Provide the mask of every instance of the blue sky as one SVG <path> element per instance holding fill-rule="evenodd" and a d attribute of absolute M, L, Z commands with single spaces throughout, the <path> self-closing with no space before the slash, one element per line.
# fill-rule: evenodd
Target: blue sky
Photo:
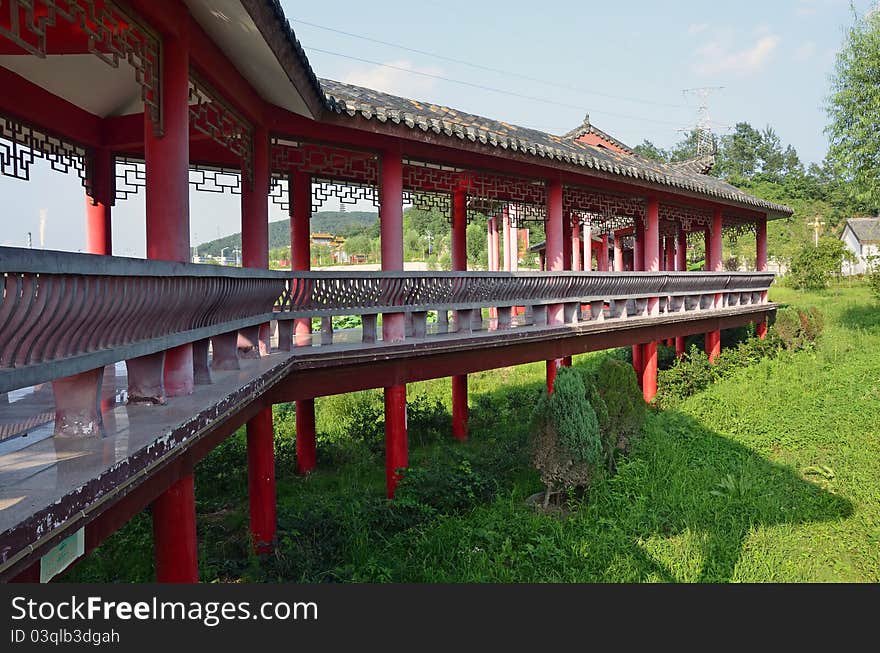
<path fill-rule="evenodd" d="M 370 87 L 560 134 L 574 127 L 589 113 L 594 124 L 633 146 L 646 138 L 662 146 L 671 146 L 696 119 L 696 100 L 682 96 L 682 88 L 723 86 L 710 96 L 710 114 L 715 132 L 721 135 L 738 121 L 773 126 L 784 142 L 793 144 L 805 162 L 821 161 L 826 151 L 824 103 L 836 53 L 852 17 L 849 0 L 744 0 L 734 3 L 684 1 L 648 2 L 543 1 L 537 2 L 430 0 L 406 4 L 344 1 L 321 3 L 281 1 L 319 76 Z M 44 247 L 76 251 L 84 248 L 84 202 L 78 180 L 36 166 L 31 183 L 0 177 L 5 216 L 0 244 L 24 246 L 28 230 L 39 246 L 39 210 L 47 209 Z M 191 232 L 193 244 L 238 230 L 238 196 L 191 193 Z M 120 202 L 114 213 L 114 249 L 119 255 L 144 256 L 143 196 Z M 332 32 L 316 25 L 441 55 L 443 59 Z M 874 0 L 854 0 L 854 8 L 861 14 L 871 7 Z M 273 207 L 272 220 L 284 217 Z"/>

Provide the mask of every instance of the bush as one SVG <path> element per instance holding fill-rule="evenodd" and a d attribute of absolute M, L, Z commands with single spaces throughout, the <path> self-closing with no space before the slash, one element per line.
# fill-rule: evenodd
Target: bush
<path fill-rule="evenodd" d="M 844 261 L 846 249 L 843 241 L 835 238 L 821 238 L 816 246 L 809 244 L 804 245 L 793 257 L 788 275 L 793 288 L 804 290 L 820 290 L 826 288 L 831 277 L 835 275 L 839 275 Z"/>
<path fill-rule="evenodd" d="M 590 484 L 596 464 L 601 460 L 602 448 L 598 419 L 595 411 L 587 399 L 587 390 L 579 373 L 570 368 L 562 367 L 558 371 L 552 396 L 543 395 L 536 408 L 534 418 L 533 462 L 546 488 L 544 506 L 548 504 L 551 495 L 567 489 L 586 487 Z"/>
<path fill-rule="evenodd" d="M 781 308 L 777 312 L 776 319 L 771 329 L 772 337 L 776 339 L 781 346 L 789 350 L 799 350 L 813 345 L 821 335 L 824 328 L 824 316 L 815 306 L 805 310 L 790 306 Z"/>
<path fill-rule="evenodd" d="M 624 452 L 629 451 L 633 439 L 640 434 L 646 418 L 646 407 L 642 392 L 638 385 L 636 375 L 632 366 L 616 358 L 605 358 L 599 367 L 595 379 L 595 388 L 602 402 L 607 415 L 608 424 L 605 439 L 608 445 L 607 449 L 611 454 L 615 448 Z"/>
<path fill-rule="evenodd" d="M 801 309 L 793 307 L 783 307 L 777 311 L 776 319 L 766 339 L 750 338 L 737 342 L 735 346 L 723 348 L 714 364 L 710 363 L 706 354 L 699 346 L 693 344 L 685 356 L 677 360 L 669 369 L 658 371 L 658 389 L 656 401 L 659 406 L 668 407 L 706 388 L 717 380 L 729 376 L 738 369 L 755 364 L 763 359 L 775 356 L 781 348 L 794 351 L 814 346 L 824 329 L 824 316 L 817 308 Z"/>

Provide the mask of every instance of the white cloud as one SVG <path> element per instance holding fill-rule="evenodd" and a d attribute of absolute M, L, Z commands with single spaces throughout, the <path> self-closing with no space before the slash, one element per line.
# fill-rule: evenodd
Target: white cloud
<path fill-rule="evenodd" d="M 710 41 L 699 48 L 696 54 L 701 61 L 693 66 L 696 73 L 707 75 L 714 75 L 724 73 L 730 73 L 740 75 L 747 75 L 755 73 L 761 70 L 777 49 L 780 39 L 777 35 L 771 33 L 760 37 L 750 46 L 741 50 L 731 50 L 726 42 L 718 41 Z"/>
<path fill-rule="evenodd" d="M 341 82 L 365 87 L 392 94 L 418 99 L 425 93 L 433 88 L 437 80 L 424 75 L 415 74 L 406 71 L 416 70 L 411 61 L 403 59 L 384 62 L 382 66 L 377 65 L 364 68 L 355 69 L 342 76 Z M 418 68 L 418 72 L 423 72 L 429 75 L 442 75 L 443 69 L 434 67 Z"/>
<path fill-rule="evenodd" d="M 817 48 L 816 43 L 812 41 L 806 41 L 795 49 L 793 55 L 794 60 L 798 62 L 805 62 L 813 58 Z"/>
<path fill-rule="evenodd" d="M 706 31 L 710 26 L 706 23 L 694 23 L 688 26 L 688 34 L 692 35 L 696 35 Z"/>

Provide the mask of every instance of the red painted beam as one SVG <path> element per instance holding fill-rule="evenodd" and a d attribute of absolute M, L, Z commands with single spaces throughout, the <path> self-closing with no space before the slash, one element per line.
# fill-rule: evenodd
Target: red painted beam
<path fill-rule="evenodd" d="M 745 325 L 764 318 L 764 311 L 748 313 L 625 329 L 617 329 L 599 334 L 572 335 L 565 337 L 536 338 L 531 340 L 496 342 L 495 346 L 479 345 L 479 356 L 474 355 L 474 348 L 461 348 L 398 358 L 387 354 L 370 361 L 354 362 L 347 359 L 319 367 L 304 360 L 281 382 L 269 393 L 268 401 L 278 403 L 410 383 L 460 374 L 468 374 L 520 364 L 561 359 L 586 352 L 658 341 L 671 337 L 692 335 L 718 329 L 727 329 Z M 767 312 L 775 310 L 775 306 L 768 305 Z"/>
<path fill-rule="evenodd" d="M 224 98 L 252 122 L 263 123 L 267 104 L 259 95 L 190 14 L 185 4 L 179 0 L 159 2 L 152 0 L 129 0 L 129 4 L 145 22 L 160 32 L 179 37 L 186 35 L 189 40 L 189 54 L 191 62 L 205 80 L 223 94 Z"/>
<path fill-rule="evenodd" d="M 74 142 L 93 147 L 101 145 L 101 119 L 96 116 L 34 84 L 20 75 L 0 66 L 0 87 L 3 91 L 0 95 L 0 112 L 20 118 L 26 122 L 40 127 Z"/>

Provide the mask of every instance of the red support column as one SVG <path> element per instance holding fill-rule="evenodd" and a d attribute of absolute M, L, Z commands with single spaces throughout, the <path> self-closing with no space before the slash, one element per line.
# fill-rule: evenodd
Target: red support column
<path fill-rule="evenodd" d="M 659 271 L 660 265 L 659 207 L 659 201 L 655 198 L 648 198 L 647 206 L 643 250 L 645 271 L 654 272 Z M 656 395 L 657 387 L 657 354 L 658 342 L 647 342 L 643 347 L 643 364 L 642 383 L 643 395 L 646 402 L 652 401 Z M 648 301 L 648 315 L 659 315 L 659 297 L 650 297 Z"/>
<path fill-rule="evenodd" d="M 581 271 L 584 269 L 581 257 L 581 230 L 579 222 L 574 216 L 569 215 L 569 219 L 571 223 L 571 271 Z"/>
<path fill-rule="evenodd" d="M 112 235 L 111 208 L 113 200 L 112 193 L 114 172 L 113 167 L 113 154 L 106 148 L 95 148 L 93 166 L 89 179 L 92 189 L 92 197 L 86 197 L 86 251 L 91 254 L 112 255 Z"/>
<path fill-rule="evenodd" d="M 310 265 L 311 176 L 298 170 L 292 172 L 289 181 L 291 262 L 293 271 L 309 271 Z M 313 399 L 295 401 L 295 434 L 297 473 L 304 475 L 311 473 L 316 468 L 316 449 L 315 408 Z M 294 320 L 294 345 L 299 346 L 307 346 L 311 344 L 311 320 L 307 318 Z"/>
<path fill-rule="evenodd" d="M 767 233 L 767 220 L 765 215 L 756 220 L 756 270 L 759 272 L 766 272 L 768 260 Z M 765 339 L 767 332 L 767 322 L 765 317 L 756 326 L 756 334 L 761 339 Z M 762 292 L 762 302 L 767 303 L 767 292 Z"/>
<path fill-rule="evenodd" d="M 633 271 L 645 271 L 644 246 L 645 231 L 643 224 L 637 220 L 633 232 Z M 643 380 L 643 344 L 632 345 L 632 353 L 633 365 L 639 385 L 642 386 Z"/>
<path fill-rule="evenodd" d="M 271 406 L 266 406 L 256 416 L 247 422 L 247 449 L 251 536 L 254 549 L 257 554 L 265 554 L 273 551 L 276 532 L 276 500 L 273 419 Z"/>
<path fill-rule="evenodd" d="M 190 259 L 189 189 L 189 71 L 188 36 L 175 37 L 165 36 L 163 40 L 162 83 L 164 110 L 164 135 L 157 136 L 149 114 L 144 116 L 144 148 L 146 179 L 145 197 L 146 211 L 146 246 L 148 259 L 186 262 Z M 188 344 L 168 350 L 165 357 L 164 383 L 167 396 L 179 396 L 191 394 L 194 386 L 192 346 Z"/>
<path fill-rule="evenodd" d="M 547 187 L 546 255 L 546 269 L 551 272 L 556 272 L 564 269 L 563 224 L 563 186 L 561 180 L 553 179 L 548 182 Z M 564 323 L 564 304 L 552 304 L 547 306 L 547 326 L 559 325 Z M 547 382 L 548 392 L 552 392 L 559 360 L 552 360 L 547 362 Z"/>
<path fill-rule="evenodd" d="M 572 270 L 573 252 L 572 231 L 570 227 L 570 214 L 563 214 L 563 270 L 567 271 Z"/>
<path fill-rule="evenodd" d="M 687 272 L 687 239 L 683 225 L 678 225 L 676 241 L 675 260 L 675 267 L 676 271 L 683 272 Z M 685 337 L 679 336 L 675 338 L 676 357 L 682 357 L 685 353 Z"/>
<path fill-rule="evenodd" d="M 673 236 L 667 236 L 665 239 L 665 271 L 676 271 L 676 263 L 675 240 Z"/>
<path fill-rule="evenodd" d="M 380 215 L 382 271 L 403 271 L 403 235 L 402 212 L 403 194 L 401 153 L 386 151 L 381 156 L 379 187 L 380 193 Z M 407 466 L 406 385 L 396 385 L 384 388 L 386 448 L 386 484 L 389 498 L 393 498 L 399 478 L 398 470 Z M 383 314 L 383 340 L 394 342 L 403 340 L 405 335 L 403 314 Z"/>
<path fill-rule="evenodd" d="M 610 263 L 608 250 L 609 248 L 609 237 L 607 233 L 602 235 L 601 249 L 599 255 L 598 264 L 599 262 L 599 269 L 603 271 L 610 271 Z"/>
<path fill-rule="evenodd" d="M 276 511 L 272 409 L 268 405 L 247 423 L 247 449 L 250 507 L 252 541 L 255 551 L 259 554 L 270 552 L 273 547 L 276 525 Z M 269 165 L 269 135 L 265 125 L 254 125 L 252 166 L 252 181 L 248 182 L 246 171 L 242 171 L 241 217 L 242 233 L 242 267 L 268 269 L 269 257 L 268 215 Z M 257 345 L 257 355 L 269 354 L 266 346 L 268 339 L 262 334 Z M 268 332 L 268 324 L 260 325 L 259 332 Z"/>
<path fill-rule="evenodd" d="M 402 184 L 402 158 L 399 152 L 385 151 L 381 156 L 379 189 L 380 195 L 381 271 L 403 271 L 403 237 L 402 214 L 403 191 Z M 392 342 L 404 340 L 404 315 L 399 313 L 383 314 L 383 340 Z"/>
<path fill-rule="evenodd" d="M 712 227 L 707 233 L 707 270 L 718 272 L 723 270 L 722 253 L 722 211 L 720 207 L 714 210 Z M 721 344 L 720 330 L 715 330 L 706 334 L 705 348 L 710 362 L 714 363 L 720 354 Z M 713 307 L 720 308 L 722 298 L 722 294 L 716 294 Z"/>
<path fill-rule="evenodd" d="M 181 478 L 154 500 L 152 507 L 156 580 L 161 583 L 198 583 L 196 519 L 193 474 L 189 473 Z"/>
<path fill-rule="evenodd" d="M 623 237 L 619 231 L 614 233 L 614 241 L 613 245 L 614 253 L 614 271 L 618 272 L 623 271 L 623 254 L 622 239 Z"/>
<path fill-rule="evenodd" d="M 510 223 L 509 208 L 505 206 L 502 213 L 502 230 L 503 252 L 503 257 L 504 271 L 512 271 L 512 260 L 510 244 Z"/>
<path fill-rule="evenodd" d="M 452 249 L 452 270 L 457 271 L 467 271 L 466 233 L 467 221 L 467 197 L 465 189 L 461 188 L 455 190 L 453 196 L 451 245 Z M 468 440 L 468 378 L 466 374 L 452 376 L 452 394 L 453 436 L 460 441 Z M 470 319 L 470 311 L 464 314 Z M 458 316 L 456 322 L 462 317 Z"/>
<path fill-rule="evenodd" d="M 397 385 L 384 388 L 386 449 L 386 486 L 388 498 L 393 498 L 399 481 L 401 477 L 399 470 L 405 469 L 408 465 L 407 428 L 406 409 L 406 385 Z"/>
<path fill-rule="evenodd" d="M 592 242 L 591 227 L 588 223 L 583 226 L 583 271 L 592 271 Z"/>

